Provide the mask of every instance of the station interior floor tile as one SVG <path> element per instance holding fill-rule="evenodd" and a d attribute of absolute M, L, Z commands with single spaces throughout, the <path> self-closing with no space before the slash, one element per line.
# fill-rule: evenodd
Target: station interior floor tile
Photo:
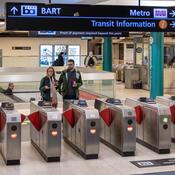
<path fill-rule="evenodd" d="M 141 89 L 127 89 L 125 88 L 125 84 L 123 83 L 117 82 L 116 85 L 116 98 L 123 99 L 123 100 L 127 98 L 127 97 L 134 98 L 145 97 L 149 97 L 149 91 Z"/>
<path fill-rule="evenodd" d="M 100 148 L 99 159 L 91 160 L 85 160 L 76 152 L 68 145 L 62 141 L 62 149 L 61 162 L 51 163 L 47 163 L 33 147 L 29 142 L 22 142 L 22 152 L 21 165 L 13 166 L 6 166 L 4 163 L 2 158 L 0 156 L 0 175 L 53 175 L 57 174 L 62 175 L 87 175 L 91 174 L 96 175 L 126 175 L 150 173 L 163 172 L 175 171 L 175 165 L 169 166 L 158 167 L 142 168 L 138 168 L 129 161 L 156 159 L 171 158 L 175 157 L 175 144 L 172 144 L 172 148 L 170 154 L 159 155 L 156 153 L 139 144 L 137 146 L 136 155 L 131 157 L 121 157 L 120 155 L 104 145 L 100 143 Z"/>

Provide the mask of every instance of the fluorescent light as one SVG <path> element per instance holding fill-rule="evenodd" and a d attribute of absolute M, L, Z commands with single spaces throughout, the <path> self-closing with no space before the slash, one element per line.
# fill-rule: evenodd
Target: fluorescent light
<path fill-rule="evenodd" d="M 5 22 L 4 21 L 0 21 L 0 26 L 6 25 L 5 24 Z"/>
<path fill-rule="evenodd" d="M 141 5 L 144 6 L 166 6 L 164 7 L 169 6 L 175 6 L 175 1 L 173 0 L 174 1 L 167 0 L 169 1 L 165 0 L 163 1 L 159 0 L 153 1 L 155 0 L 141 0 Z"/>
<path fill-rule="evenodd" d="M 175 1 L 173 0 L 140 0 L 141 6 L 166 6 L 164 7 L 169 6 L 175 6 Z M 96 4 L 103 5 L 125 5 L 130 6 L 134 5 L 138 6 L 139 0 L 106 0 L 106 1 L 99 3 Z"/>
<path fill-rule="evenodd" d="M 51 3 L 55 3 L 66 4 L 64 3 L 68 4 L 79 3 L 80 0 L 65 0 L 67 1 L 63 0 L 51 0 Z"/>
<path fill-rule="evenodd" d="M 138 0 L 109 0 L 102 2 L 96 4 L 103 5 L 122 5 L 133 6 L 133 5 L 137 6 L 138 4 Z"/>

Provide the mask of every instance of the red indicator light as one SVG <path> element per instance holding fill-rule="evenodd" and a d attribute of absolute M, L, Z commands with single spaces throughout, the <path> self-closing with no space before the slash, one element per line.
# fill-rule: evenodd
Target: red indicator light
<path fill-rule="evenodd" d="M 128 126 L 128 129 L 127 127 L 128 132 L 132 132 L 133 131 L 133 127 L 132 126 Z"/>
<path fill-rule="evenodd" d="M 16 139 L 17 138 L 17 134 L 16 133 L 12 133 L 11 136 L 12 139 Z"/>
<path fill-rule="evenodd" d="M 97 133 L 96 132 L 96 130 L 97 129 L 94 128 L 90 129 L 90 133 L 93 134 Z"/>
<path fill-rule="evenodd" d="M 51 135 L 55 137 L 56 135 L 57 137 L 58 133 L 57 131 L 53 131 L 52 130 Z"/>

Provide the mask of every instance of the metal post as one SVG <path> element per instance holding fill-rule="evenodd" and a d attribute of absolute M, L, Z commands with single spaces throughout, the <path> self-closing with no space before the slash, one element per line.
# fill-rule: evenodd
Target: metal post
<path fill-rule="evenodd" d="M 163 95 L 164 85 L 164 67 L 163 69 L 164 61 L 164 33 L 158 32 L 152 32 L 151 35 L 152 42 L 150 50 L 150 59 L 151 57 L 150 64 L 150 97 L 154 99 L 157 97 L 155 96 L 161 96 Z"/>
<path fill-rule="evenodd" d="M 141 6 L 141 0 L 138 0 L 138 6 Z"/>
<path fill-rule="evenodd" d="M 110 37 L 104 37 L 103 50 L 103 70 L 106 71 L 110 71 L 111 73 L 112 69 L 112 38 Z"/>

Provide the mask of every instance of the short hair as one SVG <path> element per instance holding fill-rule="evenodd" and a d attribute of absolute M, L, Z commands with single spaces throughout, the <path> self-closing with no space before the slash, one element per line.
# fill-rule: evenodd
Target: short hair
<path fill-rule="evenodd" d="M 63 55 L 64 53 L 65 52 L 60 52 L 60 55 Z"/>
<path fill-rule="evenodd" d="M 9 82 L 8 86 L 11 86 L 15 84 L 13 82 Z"/>
<path fill-rule="evenodd" d="M 68 62 L 73 62 L 71 63 L 75 64 L 75 61 L 73 59 L 69 59 Z"/>

